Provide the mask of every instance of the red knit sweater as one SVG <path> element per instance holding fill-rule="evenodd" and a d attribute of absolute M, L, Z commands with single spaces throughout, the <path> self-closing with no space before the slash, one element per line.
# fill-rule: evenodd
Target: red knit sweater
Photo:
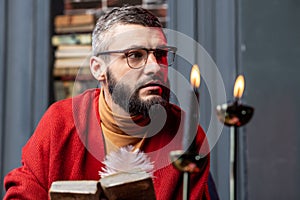
<path fill-rule="evenodd" d="M 23 149 L 22 156 L 22 166 L 10 172 L 5 178 L 4 183 L 7 191 L 5 195 L 4 199 L 49 199 L 49 189 L 53 181 L 60 180 L 99 180 L 98 172 L 103 166 L 102 162 L 105 156 L 103 138 L 100 125 L 100 120 L 98 104 L 100 89 L 92 89 L 72 99 L 63 100 L 53 104 L 44 115 L 38 125 L 34 133 Z M 168 200 L 181 199 L 182 195 L 182 175 L 170 164 L 169 157 L 169 152 L 172 150 L 180 149 L 181 140 L 182 127 L 177 127 L 180 122 L 180 110 L 175 106 L 170 106 L 168 117 L 166 125 L 160 133 L 146 140 L 142 150 L 148 153 L 156 166 L 154 174 L 154 184 L 156 195 L 158 200 Z M 209 156 L 207 156 L 207 160 L 201 172 L 191 176 L 191 199 L 209 199 L 207 182 L 209 171 Z M 205 135 L 200 127 L 196 138 L 199 145 L 204 141 Z"/>

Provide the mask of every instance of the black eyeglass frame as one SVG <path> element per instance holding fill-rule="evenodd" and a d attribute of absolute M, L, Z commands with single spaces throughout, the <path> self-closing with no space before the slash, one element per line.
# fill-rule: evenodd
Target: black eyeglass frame
<path fill-rule="evenodd" d="M 156 48 L 152 48 L 138 47 L 134 47 L 122 50 L 118 50 L 108 51 L 100 52 L 95 55 L 96 56 L 111 54 L 116 53 L 122 53 L 125 55 L 128 66 L 133 69 L 139 69 L 145 66 L 147 62 L 149 54 L 150 51 L 154 52 L 157 50 L 167 50 L 167 51 L 172 53 L 173 55 L 172 63 L 168 63 L 168 66 L 171 66 L 174 62 L 177 50 L 177 47 L 171 46 L 159 46 Z M 139 67 L 133 67 L 129 64 L 128 57 L 128 53 L 132 50 L 139 50 L 137 49 L 145 50 L 147 53 L 147 58 L 145 59 L 145 63 Z"/>

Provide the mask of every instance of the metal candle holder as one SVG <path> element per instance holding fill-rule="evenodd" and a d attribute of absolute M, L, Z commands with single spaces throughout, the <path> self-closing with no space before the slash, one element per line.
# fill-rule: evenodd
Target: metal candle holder
<path fill-rule="evenodd" d="M 170 156 L 173 166 L 178 170 L 183 173 L 183 200 L 189 200 L 190 196 L 190 174 L 200 172 L 204 165 L 207 161 L 207 157 L 205 155 L 201 155 L 197 152 L 196 145 L 196 139 L 195 133 L 197 132 L 199 119 L 199 115 L 198 111 L 199 107 L 199 96 L 198 89 L 200 85 L 200 71 L 197 65 L 194 65 L 192 68 L 190 81 L 193 87 L 193 91 L 191 93 L 190 111 L 188 114 L 189 118 L 187 119 L 188 125 L 189 123 L 188 130 L 185 135 L 185 141 L 183 144 L 184 149 L 188 149 L 186 151 L 182 150 L 176 150 L 170 152 Z M 196 96 L 196 100 L 192 98 Z"/>
<path fill-rule="evenodd" d="M 233 176 L 231 181 L 230 188 L 230 200 L 237 200 L 238 198 L 237 181 L 238 167 L 239 139 L 240 135 L 238 133 L 237 128 L 243 126 L 248 123 L 251 119 L 253 115 L 254 111 L 253 107 L 242 104 L 239 99 L 242 95 L 244 88 L 244 78 L 239 76 L 237 80 L 240 78 L 242 79 L 242 88 L 236 88 L 237 82 L 236 80 L 234 91 L 235 89 L 235 95 L 236 99 L 233 103 L 223 104 L 216 107 L 217 116 L 220 121 L 225 125 L 231 127 L 231 132 L 233 139 L 233 147 L 231 145 L 231 152 L 233 148 L 233 154 L 231 159 L 233 162 L 231 170 Z"/>
<path fill-rule="evenodd" d="M 239 127 L 243 126 L 249 122 L 253 115 L 254 109 L 254 108 L 250 106 L 244 105 L 238 102 L 238 100 L 237 100 L 230 104 L 225 104 L 219 105 L 216 107 L 217 115 L 218 119 L 227 126 Z"/>
<path fill-rule="evenodd" d="M 176 151 L 172 151 L 170 152 L 170 156 L 172 163 L 175 168 L 181 172 L 183 172 L 183 200 L 189 200 L 190 196 L 190 184 L 189 182 L 191 173 L 196 173 L 200 172 L 203 167 L 203 166 L 207 161 L 207 157 L 206 157 L 195 152 L 188 151 L 184 152 L 183 150 L 178 150 Z"/>

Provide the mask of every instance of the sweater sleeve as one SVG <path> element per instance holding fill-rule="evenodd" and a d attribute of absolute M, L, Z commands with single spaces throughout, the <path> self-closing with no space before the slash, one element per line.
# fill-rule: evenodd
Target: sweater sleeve
<path fill-rule="evenodd" d="M 53 181 L 62 180 L 99 180 L 98 172 L 104 165 L 99 161 L 104 159 L 104 152 L 102 149 L 103 143 L 101 139 L 101 132 L 99 132 L 100 127 L 98 123 L 99 119 L 95 117 L 94 107 L 98 102 L 96 98 L 100 91 L 91 90 L 71 99 L 67 99 L 56 102 L 50 106 L 41 119 L 33 134 L 22 150 L 22 154 L 21 167 L 13 170 L 5 177 L 4 184 L 6 191 L 4 199 L 49 199 L 49 189 Z"/>
<path fill-rule="evenodd" d="M 4 182 L 6 193 L 3 199 L 48 199 L 48 180 L 49 160 L 49 152 L 51 129 L 51 120 L 49 120 L 52 111 L 49 109 L 42 118 L 39 123 L 34 133 L 29 140 L 22 150 L 22 161 L 21 159 L 22 166 L 13 170 L 5 177 Z"/>
<path fill-rule="evenodd" d="M 24 165 L 22 167 L 15 169 L 8 174 L 5 178 L 5 187 L 7 191 L 4 197 L 4 200 L 11 199 L 48 199 L 48 195 L 47 191 L 39 182 L 35 176 L 29 168 Z"/>

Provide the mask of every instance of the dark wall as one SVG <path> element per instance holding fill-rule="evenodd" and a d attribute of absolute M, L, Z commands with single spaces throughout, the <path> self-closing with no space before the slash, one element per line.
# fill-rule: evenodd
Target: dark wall
<path fill-rule="evenodd" d="M 278 0 L 246 0 L 241 2 L 242 32 L 242 40 L 244 43 L 242 57 L 242 70 L 246 77 L 246 91 L 245 98 L 247 102 L 255 107 L 256 111 L 253 119 L 247 127 L 248 165 L 248 199 L 300 199 L 300 155 L 300 119 L 299 115 L 300 111 L 300 76 L 300 1 L 296 0 L 286 0 L 282 1 Z"/>
<path fill-rule="evenodd" d="M 237 66 L 236 62 L 235 41 L 235 0 L 224 0 L 220 1 L 214 0 L 190 0 L 186 1 L 178 0 L 168 0 L 168 14 L 170 18 L 170 22 L 168 28 L 181 32 L 196 40 L 205 50 L 216 64 L 221 76 L 224 88 L 219 87 L 216 73 L 207 73 L 211 66 L 202 64 L 202 60 L 201 56 L 196 58 L 200 67 L 202 77 L 200 91 L 200 123 L 207 134 L 210 124 L 217 134 L 217 125 L 212 125 L 214 120 L 213 117 L 216 117 L 215 108 L 216 104 L 224 104 L 227 100 L 232 99 L 232 92 Z M 214 146 L 210 142 L 211 151 L 211 172 L 215 182 L 219 195 L 222 200 L 226 200 L 230 199 L 229 190 L 230 170 L 229 165 L 230 154 L 229 150 L 230 142 L 230 133 L 228 128 L 224 127 L 222 133 Z M 182 73 L 188 81 L 191 67 L 181 63 L 175 68 Z M 223 88 L 226 92 L 227 98 L 226 100 L 222 99 L 222 95 L 218 95 Z M 210 82 L 210 88 L 212 93 L 208 92 L 208 82 Z"/>

